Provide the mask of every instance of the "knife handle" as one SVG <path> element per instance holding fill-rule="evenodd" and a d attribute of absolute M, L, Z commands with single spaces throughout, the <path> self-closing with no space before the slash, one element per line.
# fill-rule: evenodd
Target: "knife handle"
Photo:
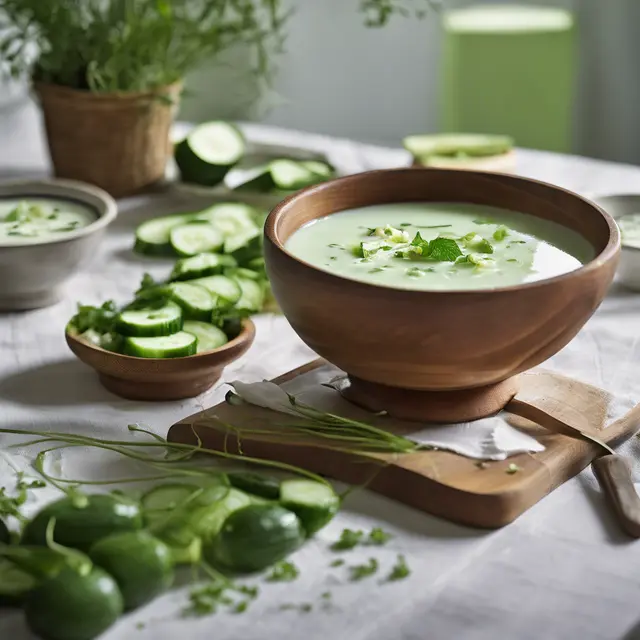
<path fill-rule="evenodd" d="M 631 472 L 631 468 L 628 460 L 622 456 L 609 454 L 595 459 L 592 464 L 594 472 L 603 491 L 609 499 L 608 501 L 612 508 L 623 530 L 630 536 L 634 538 L 640 538 L 640 497 L 635 488 Z"/>

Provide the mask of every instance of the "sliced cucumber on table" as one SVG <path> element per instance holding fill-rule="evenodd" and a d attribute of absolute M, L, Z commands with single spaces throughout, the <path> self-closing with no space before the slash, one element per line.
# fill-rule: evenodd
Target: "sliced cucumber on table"
<path fill-rule="evenodd" d="M 209 289 L 192 282 L 175 282 L 168 285 L 167 289 L 170 293 L 171 299 L 181 308 L 185 320 L 209 320 L 213 311 L 217 304 L 217 300 L 218 296 L 211 293 Z M 176 331 L 181 329 L 183 327 L 179 327 Z"/>
<path fill-rule="evenodd" d="M 170 231 L 176 226 L 184 224 L 192 217 L 188 214 L 183 215 L 175 215 L 155 218 L 143 223 L 136 228 L 134 251 L 144 254 L 151 255 L 170 255 L 174 252 L 170 242 Z"/>
<path fill-rule="evenodd" d="M 328 164 L 316 161 L 300 161 L 289 159 L 276 159 L 257 170 L 249 180 L 237 186 L 236 191 L 269 193 L 280 191 L 291 192 L 323 181 L 331 177 L 335 171 Z"/>
<path fill-rule="evenodd" d="M 230 255 L 210 253 L 201 253 L 196 255 L 178 260 L 174 266 L 169 279 L 173 281 L 192 280 L 198 278 L 222 273 L 224 269 L 235 267 L 237 264 L 236 260 Z"/>
<path fill-rule="evenodd" d="M 202 322 L 189 320 L 184 323 L 183 330 L 194 335 L 197 339 L 197 353 L 200 353 L 216 349 L 226 344 L 229 340 L 224 331 L 217 327 L 207 322 Z"/>
<path fill-rule="evenodd" d="M 222 182 L 228 171 L 241 160 L 245 152 L 246 145 L 244 137 L 240 130 L 235 126 L 227 122 L 219 121 L 213 121 L 196 126 L 175 148 L 175 158 L 183 181 L 208 186 L 215 186 Z"/>
<path fill-rule="evenodd" d="M 238 263 L 242 265 L 247 263 L 251 260 L 262 255 L 263 239 L 263 232 L 257 229 L 238 235 L 229 237 L 225 240 L 224 247 L 224 253 L 232 256 Z"/>
<path fill-rule="evenodd" d="M 237 279 L 219 275 L 216 275 L 192 280 L 188 282 L 193 285 L 198 285 L 206 289 L 211 293 L 223 299 L 227 304 L 227 306 L 236 304 L 242 296 L 242 289 L 240 284 Z"/>
<path fill-rule="evenodd" d="M 280 502 L 286 508 L 296 513 L 309 537 L 329 523 L 340 508 L 340 499 L 329 485 L 309 480 L 300 479 L 284 480 L 280 486 Z"/>
<path fill-rule="evenodd" d="M 192 334 L 182 331 L 170 335 L 159 337 L 126 337 L 123 343 L 123 352 L 127 355 L 145 358 L 176 358 L 194 355 L 197 351 L 197 338 Z"/>
<path fill-rule="evenodd" d="M 224 243 L 224 237 L 222 233 L 212 225 L 204 221 L 194 221 L 186 224 L 173 227 L 170 231 L 170 239 L 171 245 L 177 254 L 183 256 L 193 256 L 205 252 L 211 252 L 216 251 L 222 247 Z"/>
<path fill-rule="evenodd" d="M 280 481 L 276 478 L 255 473 L 249 472 L 231 472 L 227 474 L 229 481 L 232 486 L 245 492 L 263 498 L 270 500 L 278 500 L 280 496 Z"/>
<path fill-rule="evenodd" d="M 243 234 L 249 231 L 256 230 L 258 226 L 256 223 L 257 210 L 250 206 L 242 203 L 220 203 L 214 205 L 207 209 L 196 214 L 195 219 L 207 221 L 222 233 L 225 237 L 229 237 Z"/>
<path fill-rule="evenodd" d="M 172 301 L 160 307 L 144 309 L 135 309 L 123 311 L 117 316 L 115 326 L 117 332 L 124 336 L 149 337 L 168 336 L 181 330 L 183 321 L 183 313 L 181 307 Z"/>
<path fill-rule="evenodd" d="M 433 134 L 431 135 L 417 135 L 406 137 L 403 142 L 406 149 L 417 159 L 424 159 L 434 156 L 452 156 L 461 155 L 475 157 L 483 157 L 504 154 L 513 148 L 513 139 L 507 136 L 478 134 Z"/>
<path fill-rule="evenodd" d="M 261 282 L 243 277 L 233 277 L 238 284 L 241 290 L 241 294 L 240 298 L 235 304 L 236 309 L 253 313 L 259 312 L 263 307 L 265 296 L 265 291 Z"/>

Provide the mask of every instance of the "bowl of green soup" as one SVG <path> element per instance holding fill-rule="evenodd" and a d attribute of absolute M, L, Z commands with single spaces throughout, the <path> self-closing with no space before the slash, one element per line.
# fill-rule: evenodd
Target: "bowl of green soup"
<path fill-rule="evenodd" d="M 342 386 L 345 395 L 360 405 L 408 419 L 451 421 L 474 419 L 500 410 L 518 390 L 518 374 L 539 364 L 567 345 L 599 306 L 614 276 L 620 250 L 620 234 L 613 219 L 595 204 L 559 187 L 514 176 L 472 171 L 414 168 L 368 172 L 334 180 L 299 192 L 276 206 L 265 225 L 265 261 L 274 295 L 293 328 L 310 348 L 348 374 L 348 382 Z"/>
<path fill-rule="evenodd" d="M 618 269 L 618 281 L 625 287 L 634 291 L 640 291 L 640 194 L 622 194 L 620 195 L 609 195 L 594 198 L 594 202 L 600 206 L 615 219 L 619 227 L 621 235 L 621 257 Z"/>
<path fill-rule="evenodd" d="M 63 285 L 94 252 L 104 230 L 116 217 L 117 209 L 115 201 L 105 192 L 95 187 L 70 180 L 11 181 L 0 185 L 0 311 L 26 310 L 52 305 L 61 297 Z"/>

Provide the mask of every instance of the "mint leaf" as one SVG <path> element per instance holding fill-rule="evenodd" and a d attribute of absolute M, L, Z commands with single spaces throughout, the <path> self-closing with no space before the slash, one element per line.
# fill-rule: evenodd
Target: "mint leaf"
<path fill-rule="evenodd" d="M 93 330 L 100 334 L 112 332 L 117 312 L 114 301 L 107 301 L 99 307 L 88 305 L 78 305 L 78 311 L 72 318 L 70 323 L 79 333 L 83 333 L 88 330 Z"/>
<path fill-rule="evenodd" d="M 429 243 L 428 253 L 422 255 L 430 260 L 442 262 L 454 262 L 459 256 L 463 255 L 459 246 L 455 240 L 449 238 L 437 237 Z"/>

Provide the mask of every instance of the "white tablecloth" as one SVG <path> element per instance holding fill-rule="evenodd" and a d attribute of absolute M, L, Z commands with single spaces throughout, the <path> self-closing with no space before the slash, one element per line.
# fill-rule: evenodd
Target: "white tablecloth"
<path fill-rule="evenodd" d="M 302 575 L 295 584 L 261 585 L 261 598 L 244 614 L 185 620 L 178 616 L 185 592 L 171 593 L 150 606 L 127 617 L 105 635 L 105 640 L 231 639 L 236 640 L 325 640 L 329 637 L 343 640 L 539 640 L 608 639 L 640 637 L 640 542 L 627 541 L 609 516 L 589 469 L 554 492 L 511 525 L 495 532 L 478 531 L 450 524 L 365 491 L 355 493 L 335 522 L 295 556 Z M 111 298 L 125 301 L 145 270 L 164 275 L 167 264 L 142 260 L 131 253 L 133 228 L 145 218 L 197 207 L 202 202 L 187 195 L 167 192 L 122 201 L 118 218 L 92 264 L 69 284 L 65 300 L 48 309 L 0 317 L 0 423 L 4 426 L 78 431 L 95 435 L 120 435 L 130 422 L 141 421 L 163 435 L 174 421 L 222 399 L 221 387 L 191 401 L 157 404 L 123 401 L 103 390 L 92 372 L 72 357 L 64 342 L 63 329 L 77 302 L 93 303 Z M 640 395 L 640 352 L 636 344 L 640 323 L 640 298 L 615 288 L 578 338 L 550 364 L 563 371 L 620 392 Z M 519 172 L 587 194 L 640 191 L 640 168 L 540 152 L 519 151 Z M 270 378 L 308 361 L 314 355 L 302 344 L 282 318 L 267 316 L 258 319 L 258 338 L 249 353 L 226 372 L 226 379 Z M 326 548 L 343 527 L 366 528 L 381 525 L 396 536 L 385 548 L 356 550 L 346 558 L 355 561 L 374 555 L 380 560 L 383 575 L 403 552 L 413 572 L 411 578 L 394 584 L 380 584 L 376 578 L 349 584 L 344 569 L 329 569 L 333 556 Z M 324 150 L 338 167 L 349 172 L 407 164 L 404 152 L 309 135 L 248 126 L 249 136 Z M 45 171 L 42 143 L 32 111 L 7 116 L 0 125 L 0 177 Z M 0 615 L 0 639 L 23 640 L 29 637 L 19 612 Z M 335 605 L 307 613 L 278 610 L 284 602 L 320 602 L 320 594 L 331 589 Z M 637 439 L 624 446 L 627 453 L 638 455 Z"/>

